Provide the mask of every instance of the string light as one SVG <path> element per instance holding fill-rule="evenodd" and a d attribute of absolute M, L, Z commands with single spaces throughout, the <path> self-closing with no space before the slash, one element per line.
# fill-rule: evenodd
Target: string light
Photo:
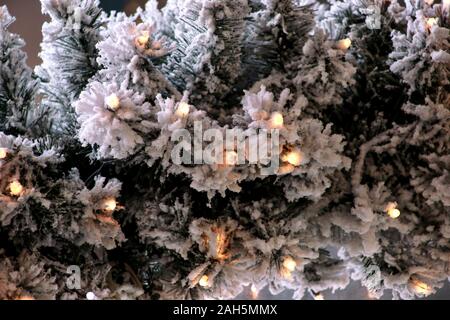
<path fill-rule="evenodd" d="M 24 189 L 22 185 L 19 181 L 12 181 L 9 186 L 10 192 L 12 196 L 17 196 L 21 195 Z"/>
<path fill-rule="evenodd" d="M 203 287 L 205 287 L 209 286 L 209 277 L 207 275 L 203 275 L 199 281 L 199 285 Z"/>
<path fill-rule="evenodd" d="M 88 292 L 86 295 L 86 298 L 89 300 L 97 300 L 97 299 L 96 295 L 92 292 Z"/>
<path fill-rule="evenodd" d="M 323 295 L 322 293 L 318 293 L 314 295 L 314 300 L 325 300 Z"/>
<path fill-rule="evenodd" d="M 15 300 L 29 301 L 34 300 L 36 300 L 31 296 L 24 295 L 26 296 L 21 296 L 16 298 Z"/>
<path fill-rule="evenodd" d="M 423 295 L 429 295 L 431 292 L 431 287 L 426 283 L 417 279 L 416 279 L 412 281 L 412 283 L 416 292 L 417 293 Z"/>
<path fill-rule="evenodd" d="M 208 252 L 210 256 L 215 258 L 217 260 L 221 261 L 225 260 L 230 256 L 226 253 L 229 242 L 226 232 L 221 228 L 213 226 L 210 233 L 203 233 L 202 235 L 203 245 Z"/>
<path fill-rule="evenodd" d="M 225 154 L 225 164 L 228 166 L 235 166 L 238 162 L 238 156 L 237 152 L 233 151 L 226 151 Z"/>
<path fill-rule="evenodd" d="M 137 37 L 135 41 L 137 46 L 142 49 L 146 47 L 150 39 L 150 32 L 148 31 L 143 31 L 141 35 Z"/>
<path fill-rule="evenodd" d="M 426 21 L 427 28 L 430 29 L 435 25 L 439 24 L 438 23 L 438 18 L 428 18 Z"/>
<path fill-rule="evenodd" d="M 271 128 L 275 129 L 279 129 L 283 127 L 284 123 L 284 119 L 282 114 L 278 112 L 274 112 L 271 116 L 270 123 Z"/>
<path fill-rule="evenodd" d="M 395 202 L 389 202 L 386 207 L 385 210 L 385 211 L 391 218 L 396 219 L 401 215 L 400 210 L 397 209 L 397 203 Z"/>
<path fill-rule="evenodd" d="M 352 41 L 348 38 L 340 40 L 337 43 L 337 48 L 344 51 L 349 50 L 347 49 L 351 47 Z"/>
<path fill-rule="evenodd" d="M 292 272 L 295 271 L 295 270 L 297 266 L 297 262 L 290 256 L 286 256 L 284 259 L 282 264 L 283 268 L 281 269 L 281 273 L 283 277 L 289 280 L 292 280 Z"/>
<path fill-rule="evenodd" d="M 104 200 L 102 205 L 103 211 L 107 213 L 111 213 L 115 211 L 117 207 L 117 203 L 116 199 L 112 198 L 107 198 L 109 199 Z"/>
<path fill-rule="evenodd" d="M 302 157 L 300 151 L 296 150 L 292 150 L 286 153 L 282 156 L 282 161 L 286 162 L 294 166 L 300 166 L 300 165 L 302 161 Z"/>
<path fill-rule="evenodd" d="M 259 298 L 258 297 L 259 292 L 257 288 L 254 284 L 252 284 L 251 289 L 252 298 L 255 299 Z"/>
<path fill-rule="evenodd" d="M 5 159 L 7 156 L 7 149 L 5 148 L 0 148 L 0 159 Z"/>
<path fill-rule="evenodd" d="M 187 117 L 190 111 L 190 105 L 185 102 L 181 102 L 178 107 L 175 113 L 178 117 L 182 118 Z"/>
<path fill-rule="evenodd" d="M 112 110 L 115 111 L 120 108 L 120 101 L 119 97 L 115 94 L 112 94 L 107 97 L 106 96 L 105 102 L 108 107 Z"/>
<path fill-rule="evenodd" d="M 297 264 L 296 262 L 292 257 L 288 256 L 284 258 L 283 263 L 283 267 L 290 272 L 293 272 L 296 268 Z"/>

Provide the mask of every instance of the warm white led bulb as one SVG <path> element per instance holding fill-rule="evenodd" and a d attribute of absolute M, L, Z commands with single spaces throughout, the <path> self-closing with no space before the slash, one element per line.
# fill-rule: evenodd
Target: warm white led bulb
<path fill-rule="evenodd" d="M 259 292 L 257 288 L 254 284 L 252 284 L 251 289 L 252 297 L 253 299 L 257 299 Z"/>
<path fill-rule="evenodd" d="M 438 18 L 429 18 L 426 20 L 426 24 L 428 29 L 432 29 L 433 26 L 438 24 Z"/>
<path fill-rule="evenodd" d="M 178 106 L 178 107 L 175 113 L 176 113 L 177 116 L 181 118 L 187 117 L 190 111 L 190 105 L 185 102 L 181 102 Z"/>
<path fill-rule="evenodd" d="M 349 50 L 347 49 L 351 47 L 352 41 L 348 38 L 340 40 L 337 43 L 337 48 L 338 48 L 344 51 Z"/>
<path fill-rule="evenodd" d="M 207 275 L 203 275 L 199 281 L 199 285 L 203 287 L 205 287 L 209 286 L 209 277 Z"/>
<path fill-rule="evenodd" d="M 237 164 L 238 162 L 238 156 L 237 152 L 233 151 L 226 151 L 225 154 L 225 164 L 229 166 L 233 166 Z"/>
<path fill-rule="evenodd" d="M 136 37 L 136 46 L 137 46 L 142 49 L 146 47 L 150 39 L 150 32 L 148 31 L 143 31 L 140 36 Z"/>
<path fill-rule="evenodd" d="M 294 166 L 300 166 L 300 165 L 302 161 L 302 156 L 300 151 L 298 150 L 292 150 L 290 151 L 285 153 L 282 157 L 282 161 L 286 162 Z"/>
<path fill-rule="evenodd" d="M 0 148 L 0 159 L 5 159 L 7 156 L 7 149 L 5 148 Z"/>
<path fill-rule="evenodd" d="M 24 189 L 22 185 L 19 181 L 14 181 L 10 183 L 9 187 L 11 195 L 16 196 L 17 196 L 21 195 Z"/>
<path fill-rule="evenodd" d="M 430 286 L 426 283 L 422 281 L 418 280 L 414 280 L 413 283 L 414 290 L 419 294 L 422 295 L 428 295 L 430 294 L 432 290 Z"/>
<path fill-rule="evenodd" d="M 396 219 L 401 215 L 400 210 L 397 209 L 397 203 L 395 202 L 389 202 L 386 206 L 385 211 L 391 218 Z"/>
<path fill-rule="evenodd" d="M 115 111 L 120 108 L 120 101 L 119 97 L 115 94 L 112 94 L 107 97 L 106 96 L 105 102 L 106 104 L 110 109 Z"/>
<path fill-rule="evenodd" d="M 96 295 L 92 292 L 88 292 L 86 295 L 86 298 L 89 300 L 95 300 L 97 299 Z"/>
<path fill-rule="evenodd" d="M 283 127 L 284 123 L 284 119 L 282 114 L 278 112 L 274 112 L 271 116 L 270 123 L 271 128 L 275 129 L 279 129 Z"/>
<path fill-rule="evenodd" d="M 108 213 L 111 213 L 115 211 L 117 207 L 117 203 L 116 199 L 112 198 L 109 198 L 103 201 L 103 210 Z"/>
<path fill-rule="evenodd" d="M 297 264 L 293 258 L 289 256 L 283 260 L 283 267 L 287 269 L 288 271 L 293 272 L 296 268 Z"/>
<path fill-rule="evenodd" d="M 325 300 L 323 295 L 322 293 L 318 293 L 314 296 L 314 300 Z"/>

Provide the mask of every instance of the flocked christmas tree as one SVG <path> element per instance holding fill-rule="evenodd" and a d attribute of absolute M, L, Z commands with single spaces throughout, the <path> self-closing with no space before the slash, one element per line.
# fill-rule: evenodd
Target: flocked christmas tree
<path fill-rule="evenodd" d="M 155 0 L 131 17 L 121 13 L 104 14 L 97 0 L 41 0 L 43 10 L 52 20 L 43 26 L 42 63 L 34 72 L 26 65 L 22 39 L 7 30 L 13 19 L 4 6 L 0 10 L 0 299 L 232 299 L 247 289 L 255 296 L 266 286 L 274 295 L 290 288 L 298 300 L 308 293 L 321 300 L 321 291 L 343 289 L 354 279 L 367 287 L 370 295 L 378 298 L 387 290 L 402 300 L 426 296 L 441 288 L 450 276 L 450 3 L 416 0 L 329 0 L 172 0 L 160 11 Z M 218 151 L 213 161 L 177 162 L 175 154 L 191 161 L 197 155 L 186 148 L 180 151 L 174 136 L 181 132 L 194 138 L 199 126 L 218 135 L 244 133 L 243 138 L 224 147 L 219 138 L 191 143 Z M 262 132 L 270 132 L 278 144 L 257 160 L 248 156 Z M 67 286 L 68 272 L 75 265 L 81 270 L 79 286 Z M 269 170 L 268 164 L 276 154 L 278 166 Z M 246 152 L 242 161 L 238 148 L 243 146 Z"/>

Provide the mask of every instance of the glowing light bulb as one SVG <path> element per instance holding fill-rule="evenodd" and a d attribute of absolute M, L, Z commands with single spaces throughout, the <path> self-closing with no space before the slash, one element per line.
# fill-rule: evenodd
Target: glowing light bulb
<path fill-rule="evenodd" d="M 289 271 L 289 272 L 293 272 L 296 268 L 297 264 L 295 260 L 292 257 L 288 256 L 283 261 L 283 267 Z"/>
<path fill-rule="evenodd" d="M 216 259 L 220 261 L 224 261 L 225 260 L 229 257 L 226 251 L 228 243 L 228 238 L 227 240 L 226 234 L 222 229 L 218 228 L 214 228 L 213 232 L 217 235 L 212 239 L 211 240 L 211 244 L 212 244 L 210 248 L 215 248 L 215 252 L 213 253 Z"/>
<path fill-rule="evenodd" d="M 433 26 L 438 24 L 438 18 L 429 18 L 426 20 L 426 24 L 428 29 L 432 29 Z"/>
<path fill-rule="evenodd" d="M 89 300 L 95 300 L 97 299 L 96 295 L 92 292 L 88 292 L 86 295 L 86 298 Z"/>
<path fill-rule="evenodd" d="M 386 207 L 385 210 L 385 211 L 391 218 L 396 219 L 401 215 L 400 210 L 397 209 L 397 203 L 395 202 L 389 202 Z"/>
<path fill-rule="evenodd" d="M 35 300 L 32 296 L 28 296 L 24 295 L 26 296 L 21 296 L 15 299 L 16 300 L 28 301 Z"/>
<path fill-rule="evenodd" d="M 137 37 L 135 41 L 137 46 L 140 48 L 145 48 L 147 45 L 150 39 L 150 32 L 148 31 L 143 31 L 141 35 Z"/>
<path fill-rule="evenodd" d="M 430 294 L 432 290 L 430 286 L 426 283 L 422 281 L 418 280 L 414 280 L 413 283 L 414 289 L 416 292 L 417 293 L 423 295 L 428 295 Z"/>
<path fill-rule="evenodd" d="M 297 150 L 293 150 L 286 153 L 282 156 L 282 161 L 286 162 L 294 166 L 300 166 L 302 159 L 301 152 Z"/>
<path fill-rule="evenodd" d="M 225 164 L 228 166 L 235 166 L 238 162 L 238 156 L 237 152 L 233 151 L 226 151 L 225 154 Z"/>
<path fill-rule="evenodd" d="M 7 155 L 7 149 L 5 148 L 0 148 L 0 159 L 5 159 Z"/>
<path fill-rule="evenodd" d="M 175 113 L 178 117 L 182 118 L 187 117 L 190 111 L 190 105 L 185 102 L 181 102 L 178 107 Z"/>
<path fill-rule="evenodd" d="M 209 277 L 207 275 L 203 275 L 199 281 L 199 285 L 203 287 L 205 287 L 209 286 Z"/>
<path fill-rule="evenodd" d="M 103 210 L 108 213 L 111 213 L 115 211 L 117 207 L 117 201 L 113 198 L 109 198 L 103 201 Z"/>
<path fill-rule="evenodd" d="M 24 189 L 20 182 L 18 181 L 12 181 L 9 186 L 10 192 L 12 196 L 20 196 Z"/>
<path fill-rule="evenodd" d="M 323 295 L 322 293 L 318 293 L 314 295 L 314 300 L 325 300 Z"/>
<path fill-rule="evenodd" d="M 252 298 L 255 299 L 259 298 L 258 297 L 259 292 L 257 288 L 254 284 L 252 284 L 251 289 Z"/>
<path fill-rule="evenodd" d="M 337 43 L 337 48 L 342 50 L 345 51 L 351 46 L 352 42 L 349 38 L 347 38 L 345 39 L 339 40 Z"/>
<path fill-rule="evenodd" d="M 284 119 L 282 114 L 278 112 L 274 112 L 271 116 L 270 123 L 271 128 L 278 129 L 283 127 L 284 123 Z"/>
<path fill-rule="evenodd" d="M 119 97 L 115 94 L 112 94 L 107 97 L 106 96 L 105 102 L 108 107 L 112 110 L 115 111 L 120 108 L 120 101 Z"/>

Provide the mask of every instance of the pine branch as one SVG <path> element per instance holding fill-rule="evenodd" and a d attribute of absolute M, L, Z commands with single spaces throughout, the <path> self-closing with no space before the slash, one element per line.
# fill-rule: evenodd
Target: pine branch
<path fill-rule="evenodd" d="M 22 50 L 25 44 L 23 40 L 18 36 L 9 32 L 8 27 L 16 20 L 9 13 L 5 5 L 0 8 L 0 131 L 12 134 L 19 134 L 38 135 L 39 126 L 44 126 L 45 111 L 37 107 L 38 103 L 36 94 L 38 83 L 33 77 L 31 69 L 26 64 L 27 55 Z"/>
<path fill-rule="evenodd" d="M 42 103 L 52 110 L 53 118 L 59 119 L 54 124 L 53 131 L 69 136 L 75 133 L 76 123 L 72 103 L 99 69 L 96 59 L 97 55 L 96 43 L 100 40 L 100 28 L 103 24 L 103 13 L 99 6 L 99 0 L 58 1 L 42 0 L 43 12 L 51 17 L 52 21 L 44 24 L 43 30 L 44 38 L 40 55 L 43 61 L 42 65 L 37 67 L 36 71 L 42 82 L 41 93 L 44 97 Z"/>

